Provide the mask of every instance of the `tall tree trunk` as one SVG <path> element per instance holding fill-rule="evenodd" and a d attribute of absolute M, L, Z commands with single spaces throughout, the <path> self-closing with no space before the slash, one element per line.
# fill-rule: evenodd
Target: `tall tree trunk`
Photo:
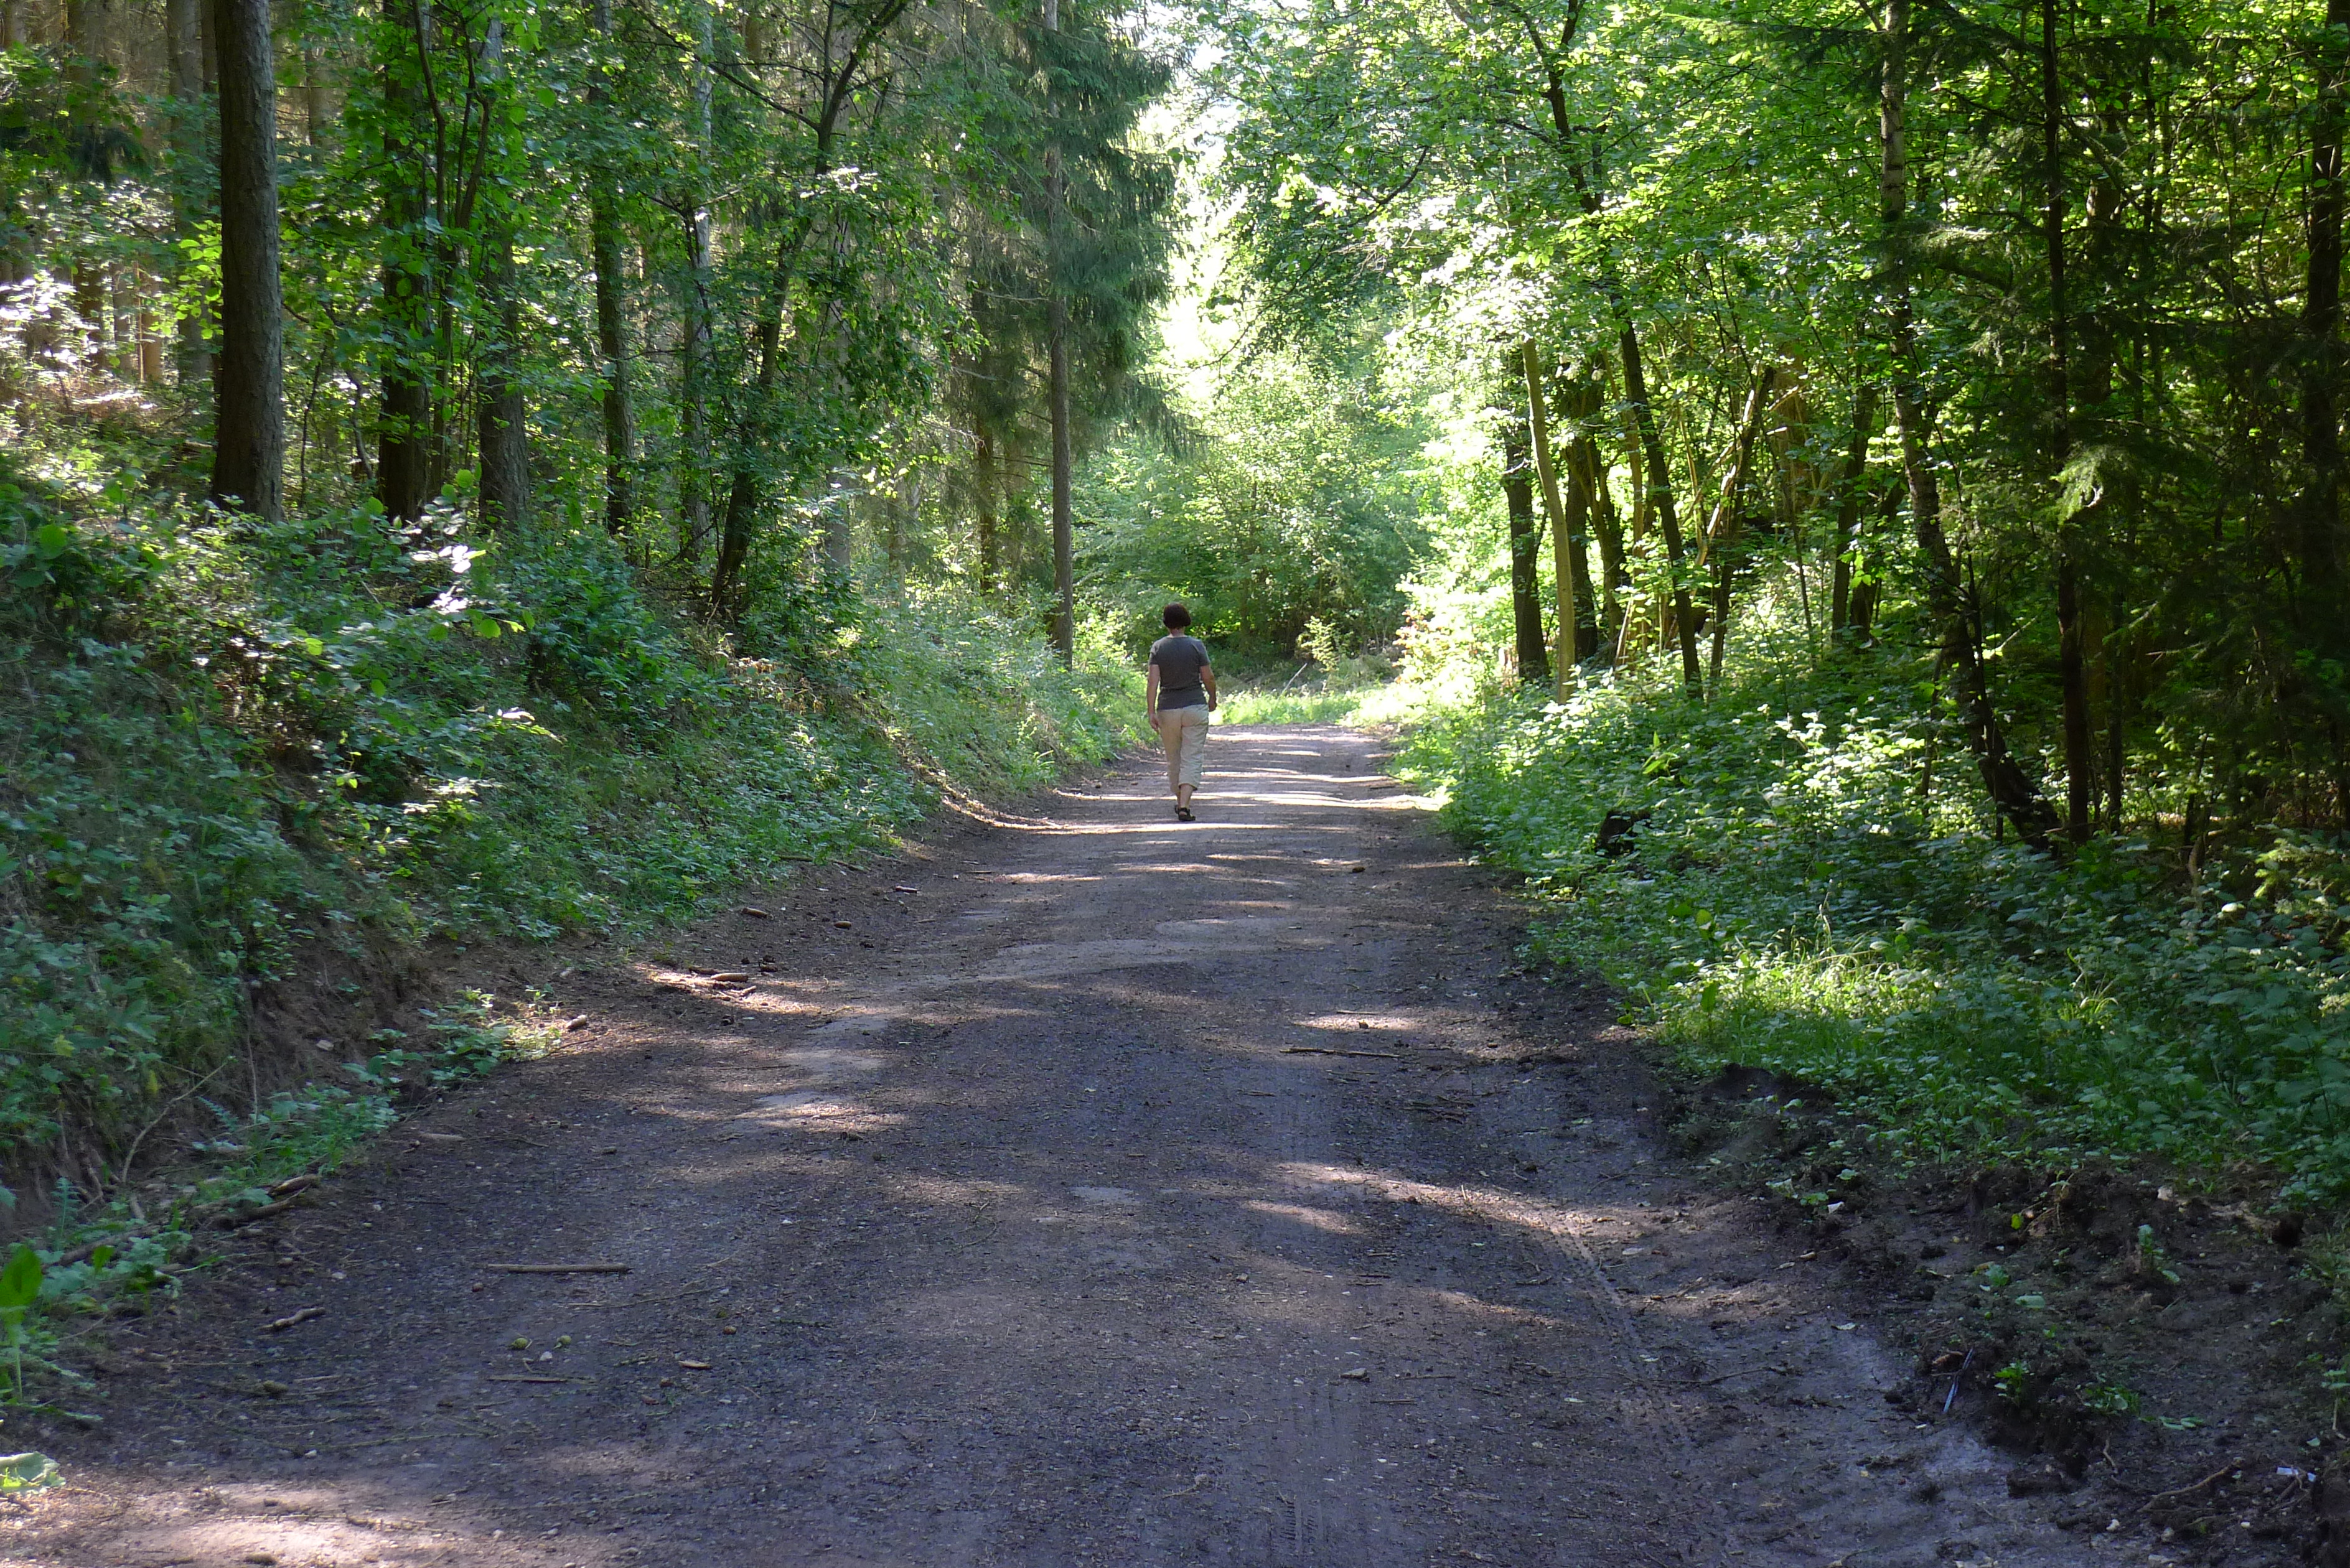
<path fill-rule="evenodd" d="M 714 0 L 694 0 L 695 55 L 690 84 L 695 142 L 691 186 L 683 204 L 687 259 L 680 357 L 679 418 L 680 558 L 691 564 L 700 562 L 712 530 L 712 474 L 708 459 L 709 430 L 707 401 L 712 357 L 712 313 L 710 294 L 712 263 L 712 231 L 709 208 L 709 168 L 714 135 Z M 735 576 L 747 557 L 754 506 L 746 471 L 738 474 L 733 489 L 745 492 L 739 527 L 731 504 L 712 577 L 711 613 L 723 617 Z"/>
<path fill-rule="evenodd" d="M 476 441 L 480 464 L 479 491 L 484 520 L 494 530 L 519 531 L 529 524 L 532 502 L 527 411 L 518 373 L 521 352 L 521 307 L 510 215 L 498 194 L 485 193 L 492 204 L 478 220 L 483 229 L 481 289 L 494 323 L 488 342 L 478 344 Z M 484 121 L 495 122 L 499 101 L 508 90 L 503 61 L 503 22 L 491 19 L 481 48 L 479 70 Z"/>
<path fill-rule="evenodd" d="M 388 58 L 383 67 L 384 258 L 381 279 L 382 336 L 376 493 L 389 517 L 410 522 L 421 516 L 432 493 L 433 396 L 429 378 L 434 284 L 425 228 L 426 147 L 417 132 L 422 110 L 415 73 L 421 70 L 429 39 L 412 29 L 396 0 L 382 0 Z"/>
<path fill-rule="evenodd" d="M 477 440 L 480 458 L 480 494 L 485 521 L 494 528 L 516 531 L 527 525 L 532 505 L 527 410 L 517 372 L 521 338 L 519 287 L 510 232 L 501 220 L 484 240 L 484 294 L 494 317 L 494 338 L 487 344 L 478 372 Z"/>
<path fill-rule="evenodd" d="M 606 523 L 613 534 L 625 532 L 637 509 L 635 488 L 638 457 L 632 374 L 627 335 L 624 254 L 616 210 L 616 194 L 606 182 L 592 192 L 590 220 L 592 263 L 595 271 L 598 344 L 604 371 L 604 389 L 600 400 L 606 464 Z"/>
<path fill-rule="evenodd" d="M 80 326 L 87 363 L 106 368 L 110 361 L 108 317 L 109 265 L 96 258 L 86 254 L 76 257 L 73 267 L 75 314 Z"/>
<path fill-rule="evenodd" d="M 1529 472 L 1532 457 L 1528 423 L 1522 418 L 1510 417 L 1503 424 L 1503 465 L 1502 473 L 1510 558 L 1514 658 L 1517 680 L 1523 684 L 1544 680 L 1548 676 L 1535 557 L 1540 535 Z"/>
<path fill-rule="evenodd" d="M 1627 412 L 1625 421 L 1626 454 L 1631 506 L 1630 527 L 1631 554 L 1646 557 L 1648 553 L 1645 548 L 1649 535 L 1650 495 L 1646 483 L 1647 462 L 1636 424 Z M 1661 618 L 1652 613 L 1635 615 L 1628 608 L 1618 635 L 1615 663 L 1627 669 L 1654 620 L 1660 627 Z M 1641 606 L 1643 611 L 1653 611 L 1654 607 Z"/>
<path fill-rule="evenodd" d="M 1583 564 L 1579 523 L 1586 500 L 1570 480 L 1569 489 L 1576 492 L 1572 504 L 1562 503 L 1558 468 L 1550 425 L 1550 407 L 1542 364 L 1534 342 L 1523 340 L 1518 355 L 1527 403 L 1535 470 L 1552 536 L 1555 590 L 1557 605 L 1557 695 L 1563 701 L 1585 649 L 1579 618 L 1590 597 Z M 1534 624 L 1539 633 L 1539 600 Z"/>
<path fill-rule="evenodd" d="M 1564 505 L 1566 531 L 1553 534 L 1553 575 L 1558 591 L 1572 596 L 1571 610 L 1562 607 L 1555 636 L 1562 693 L 1570 670 L 1596 654 L 1598 648 L 1598 617 L 1590 567 L 1586 535 L 1593 509 L 1590 491 L 1570 449 L 1556 471 L 1565 486 Z"/>
<path fill-rule="evenodd" d="M 1835 533 L 1832 598 L 1832 631 L 1838 639 L 1852 628 L 1851 607 L 1853 556 L 1858 542 L 1864 496 L 1867 482 L 1867 449 L 1877 418 L 1876 383 L 1863 374 L 1855 386 L 1849 447 L 1840 477 Z"/>
<path fill-rule="evenodd" d="M 1777 376 L 1775 366 L 1766 362 L 1757 364 L 1750 379 L 1750 390 L 1734 438 L 1731 463 L 1700 544 L 1700 565 L 1708 553 L 1712 553 L 1715 576 L 1710 657 L 1710 680 L 1717 690 L 1721 679 L 1732 584 L 1731 575 L 1741 528 L 1741 509 L 1755 444 Z"/>
<path fill-rule="evenodd" d="M 1627 583 L 1623 531 L 1609 486 L 1607 470 L 1591 428 L 1606 400 L 1602 376 L 1588 372 L 1569 384 L 1563 410 L 1575 424 L 1575 435 L 1566 447 L 1571 492 L 1579 493 L 1599 545 L 1600 568 L 1595 594 L 1599 602 L 1592 644 L 1584 651 L 1588 658 L 1605 650 L 1612 657 L 1622 630 L 1624 613 L 1621 589 Z"/>
<path fill-rule="evenodd" d="M 2340 401 L 2343 238 L 2345 202 L 2344 143 L 2350 110 L 2350 0 L 2328 0 L 2323 29 L 2314 48 L 2316 88 L 2305 198 L 2307 266 L 2300 343 L 2300 392 L 2304 481 L 2297 503 L 2296 550 L 2302 576 L 2301 618 L 2303 632 L 2321 650 L 2336 651 L 2345 640 L 2341 523 L 2344 481 Z"/>
<path fill-rule="evenodd" d="M 2055 813 L 2006 749 L 2004 733 L 1992 705 L 1968 604 L 1941 523 L 1941 500 L 1930 448 L 1931 434 L 1908 280 L 1906 102 L 1910 0 L 1884 0 L 1880 53 L 1880 223 L 1886 252 L 1884 283 L 1894 364 L 1893 401 L 1928 608 L 1941 638 L 1941 661 L 1991 802 L 2029 844 L 2044 847 L 2060 824 Z"/>
<path fill-rule="evenodd" d="M 136 296 L 137 371 L 140 381 L 150 386 L 160 385 L 164 376 L 163 345 L 158 331 L 152 281 L 144 272 L 132 274 Z"/>
<path fill-rule="evenodd" d="M 758 363 L 743 421 L 735 433 L 735 463 L 712 580 L 711 605 L 713 615 L 731 616 L 737 577 L 747 558 L 761 489 L 754 448 L 763 436 L 781 366 L 783 314 L 790 306 L 795 258 L 813 231 L 816 212 L 811 207 L 778 238 L 774 266 L 754 332 Z M 837 66 L 827 72 L 822 106 L 815 119 L 813 175 L 820 182 L 836 167 L 836 140 L 840 119 L 851 104 L 866 53 L 897 21 L 911 0 L 885 0 L 863 20 Z M 827 531 L 827 543 L 837 569 L 846 571 L 846 529 Z"/>
<path fill-rule="evenodd" d="M 215 459 L 210 492 L 214 502 L 273 520 L 281 514 L 285 437 L 282 385 L 282 309 L 276 145 L 276 94 L 268 0 L 213 0 L 222 68 L 222 350 L 216 385 Z"/>
<path fill-rule="evenodd" d="M 604 380 L 601 406 L 605 453 L 608 529 L 616 535 L 625 532 L 636 511 L 637 442 L 626 317 L 625 279 L 617 185 L 609 168 L 599 159 L 589 179 L 591 259 L 594 269 L 598 344 Z M 599 38 L 608 47 L 612 27 L 611 0 L 594 0 L 593 23 Z M 604 61 L 591 67 L 590 103 L 598 109 L 608 109 L 609 95 L 603 84 Z"/>
<path fill-rule="evenodd" d="M 2121 229 L 2127 196 L 2122 181 L 2110 165 L 2095 165 L 2086 201 L 2087 236 L 2084 254 L 2089 268 L 2090 300 L 2074 310 L 2081 363 L 2075 416 L 2100 443 L 2112 440 L 2117 428 L 2115 381 L 2120 339 L 2115 324 L 2098 306 L 2128 274 Z M 2095 727 L 2103 720 L 2100 805 L 2106 832 L 2121 830 L 2126 727 L 2121 713 L 2127 678 L 2117 646 L 2126 614 L 2126 590 L 2116 587 L 2091 599 L 2085 618 L 2088 722 Z M 2130 550 L 2114 548 L 2139 512 L 2140 493 L 2133 474 L 2116 475 L 2074 521 L 2076 531 L 2085 523 L 2095 530 L 2094 542 L 2081 545 L 2085 559 L 2106 561 L 2107 577 L 2127 579 Z M 2130 133 L 2126 112 L 2108 108 L 2102 116 L 2105 131 L 2118 145 Z M 2105 94 L 2108 100 L 2130 95 L 2126 86 L 2120 94 Z"/>
<path fill-rule="evenodd" d="M 1053 639 L 1065 664 L 1073 661 L 1074 619 L 1071 416 L 1067 310 L 1063 276 L 1066 183 L 1061 150 L 1056 140 L 1046 147 L 1049 326 L 1048 359 L 1052 478 L 1052 535 L 1055 597 Z M 1044 25 L 1047 32 L 1059 31 L 1059 0 L 1044 0 Z"/>
<path fill-rule="evenodd" d="M 1645 461 L 1643 465 L 1650 510 L 1656 519 L 1666 547 L 1675 637 L 1680 649 L 1684 687 L 1690 697 L 1702 697 L 1704 689 L 1696 640 L 1696 624 L 1690 593 L 1683 574 L 1685 554 L 1670 471 L 1646 384 L 1638 330 L 1627 322 L 1620 329 L 1619 348 L 1626 380 L 1626 393 Z"/>
<path fill-rule="evenodd" d="M 95 85 L 102 76 L 109 50 L 111 18 L 109 0 L 64 0 L 65 41 L 69 56 L 68 72 L 68 78 L 82 86 Z"/>
<path fill-rule="evenodd" d="M 205 178 L 208 116 L 203 67 L 202 0 L 166 0 L 165 37 L 171 101 L 169 115 L 175 235 L 182 240 L 193 239 L 208 212 L 201 192 L 209 182 Z M 175 377 L 183 391 L 208 384 L 212 375 L 211 357 L 202 309 L 197 306 L 180 317 L 175 352 Z"/>
<path fill-rule="evenodd" d="M 993 434 L 983 425 L 976 431 L 974 462 L 974 487 L 976 492 L 979 588 L 983 595 L 993 595 L 1001 585 L 1001 566 L 999 557 L 999 525 L 997 510 L 999 489 L 995 444 Z"/>
<path fill-rule="evenodd" d="M 2072 458 L 2071 322 L 2067 269 L 2065 174 L 2063 146 L 2065 104 L 2057 34 L 2057 0 L 2042 0 L 2040 66 L 2043 107 L 2042 144 L 2044 180 L 2043 241 L 2050 294 L 2048 383 L 2051 472 L 2058 483 Z M 2095 772 L 2085 658 L 2078 531 L 2070 517 L 2059 522 L 2056 594 L 2059 628 L 2063 746 L 2067 774 L 2066 834 L 2075 844 L 2085 842 L 2090 835 Z"/>
<path fill-rule="evenodd" d="M 324 151 L 328 147 L 332 113 L 324 47 L 315 42 L 303 45 L 303 106 L 307 142 L 315 150 Z"/>

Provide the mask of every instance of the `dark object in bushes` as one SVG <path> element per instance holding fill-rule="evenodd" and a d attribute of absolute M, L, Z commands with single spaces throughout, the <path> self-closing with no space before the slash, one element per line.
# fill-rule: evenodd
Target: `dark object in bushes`
<path fill-rule="evenodd" d="M 2017 1466 L 2007 1475 L 2007 1487 L 2010 1496 L 2019 1498 L 2070 1492 L 2082 1485 L 2082 1478 L 2054 1459 Z"/>
<path fill-rule="evenodd" d="M 2350 1568 L 2350 1484 L 2338 1456 L 2313 1488 L 2311 1500 L 2317 1521 L 2316 1535 L 2308 1551 L 2307 1561 L 2317 1568 Z"/>
<path fill-rule="evenodd" d="M 1636 814 L 1610 811 L 1603 820 L 1596 836 L 1596 849 L 1603 857 L 1617 857 L 1632 853 L 1637 847 L 1632 836 L 1654 814 L 1650 811 L 1642 811 Z"/>

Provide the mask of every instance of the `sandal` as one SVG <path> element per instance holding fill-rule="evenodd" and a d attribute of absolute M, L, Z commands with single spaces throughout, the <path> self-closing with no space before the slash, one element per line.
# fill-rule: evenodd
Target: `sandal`
<path fill-rule="evenodd" d="M 1189 808 L 1178 807 L 1176 813 L 1178 822 L 1189 823 L 1195 820 L 1194 815 Z"/>

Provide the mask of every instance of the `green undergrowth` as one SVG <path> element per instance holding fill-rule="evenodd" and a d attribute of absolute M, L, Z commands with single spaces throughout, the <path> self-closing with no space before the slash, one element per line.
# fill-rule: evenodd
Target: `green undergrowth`
<path fill-rule="evenodd" d="M 1693 703 L 1655 675 L 1587 680 L 1565 704 L 1498 691 L 1432 714 L 1415 732 L 1405 767 L 1446 796 L 1450 823 L 1493 861 L 1523 872 L 1542 915 L 1533 943 L 1542 959 L 1606 975 L 1693 1076 L 1736 1064 L 1784 1075 L 1835 1096 L 1877 1156 L 1896 1161 L 1991 1160 L 2053 1171 L 2150 1158 L 2213 1181 L 2257 1180 L 2284 1204 L 2321 1204 L 2350 1193 L 2350 856 L 2340 837 L 2274 827 L 2209 858 L 2190 877 L 2178 854 L 2129 836 L 2099 839 L 2064 861 L 1995 838 L 1960 743 L 1929 706 L 1931 684 L 1908 659 L 1882 650 L 1808 660 L 1756 659 L 1708 703 Z M 1610 813 L 1633 821 L 1607 855 L 1597 842 Z M 1941 777 L 1927 784 L 1937 742 Z"/>
<path fill-rule="evenodd" d="M 1217 718 L 1218 722 L 1245 725 L 1297 724 L 1349 724 L 1367 722 L 1362 715 L 1367 703 L 1375 701 L 1386 689 L 1380 685 L 1314 684 L 1292 687 L 1244 685 L 1221 692 Z"/>
<path fill-rule="evenodd" d="M 0 1360 L 0 1404 L 39 1405 L 52 1412 L 97 1419 L 73 1405 L 90 1385 L 77 1367 L 78 1345 L 111 1320 L 177 1296 L 183 1278 L 213 1266 L 222 1230 L 290 1203 L 398 1120 L 402 1103 L 421 1090 L 444 1088 L 545 1051 L 557 1032 L 524 1008 L 501 1010 L 496 997 L 468 991 L 445 1005 L 420 1009 L 413 1030 L 379 1029 L 329 1077 L 270 1093 L 246 1109 L 231 1092 L 196 1097 L 200 1117 L 175 1146 L 180 1158 L 97 1194 L 59 1178 L 46 1223 L 16 1245 L 10 1267 L 32 1282 L 16 1305 L 0 1281 L 0 1324 L 8 1355 Z"/>
<path fill-rule="evenodd" d="M 1308 657 L 1263 667 L 1242 663 L 1223 675 L 1217 718 L 1222 722 L 1249 725 L 1305 723 L 1354 725 L 1375 725 L 1396 722 L 1410 711 L 1418 695 L 1413 688 L 1397 680 L 1393 659 L 1378 653 L 1340 651 L 1327 628 L 1317 619 L 1301 643 Z"/>
<path fill-rule="evenodd" d="M 267 524 L 219 515 L 123 473 L 101 476 L 59 459 L 39 474 L 0 470 L 0 1138 L 10 1182 L 53 1207 L 123 1187 L 151 1160 L 245 1139 L 256 1117 L 359 1133 L 396 1087 L 448 1071 L 453 1038 L 385 1040 L 380 980 L 468 944 L 638 934 L 710 908 L 737 884 L 884 845 L 951 792 L 987 795 L 1032 787 L 1065 763 L 1105 756 L 1134 733 L 1124 674 L 1060 669 L 1030 628 L 943 592 L 867 586 L 856 596 L 775 586 L 730 637 L 665 609 L 647 576 L 591 526 L 492 537 L 451 506 L 398 526 L 363 508 Z"/>

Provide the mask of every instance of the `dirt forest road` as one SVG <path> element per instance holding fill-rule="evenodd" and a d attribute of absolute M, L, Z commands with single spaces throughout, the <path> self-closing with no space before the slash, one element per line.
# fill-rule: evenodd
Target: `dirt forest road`
<path fill-rule="evenodd" d="M 1031 807 L 1048 815 L 957 832 L 868 869 L 831 871 L 778 890 L 769 918 L 713 920 L 659 963 L 570 976 L 556 1001 L 593 1020 L 554 1054 L 455 1095 L 400 1129 L 313 1206 L 240 1233 L 232 1264 L 167 1315 L 127 1328 L 106 1364 L 103 1434 L 59 1451 L 74 1485 L 9 1515 L 0 1562 L 95 1564 L 981 1565 L 1829 1564 L 2163 1563 L 2143 1536 L 2052 1523 L 2064 1500 L 2010 1500 L 2007 1456 L 1885 1400 L 1907 1372 L 1801 1240 L 1771 1236 L 1751 1200 L 1704 1196 L 1654 1139 L 1638 1048 L 1599 1001 L 1514 972 L 1515 911 L 1380 767 L 1377 740 L 1336 728 L 1219 729 L 1197 824 L 1171 822 L 1156 767 L 1141 758 Z M 625 1263 L 627 1273 L 500 1273 L 490 1264 Z"/>

